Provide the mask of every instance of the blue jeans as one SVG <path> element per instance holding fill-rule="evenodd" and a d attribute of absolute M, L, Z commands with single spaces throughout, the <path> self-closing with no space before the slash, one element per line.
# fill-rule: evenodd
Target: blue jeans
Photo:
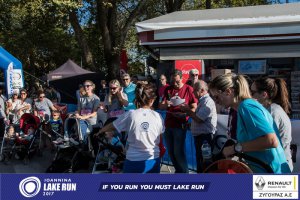
<path fill-rule="evenodd" d="M 186 131 L 185 129 L 175 128 L 166 128 L 164 136 L 165 136 L 166 145 L 167 147 L 168 153 L 173 164 L 175 169 L 175 173 L 187 173 L 189 172 L 185 152 L 185 147 Z"/>
<path fill-rule="evenodd" d="M 143 161 L 130 161 L 126 159 L 124 164 L 123 171 L 125 173 L 160 173 L 160 158 L 156 158 L 156 159 L 147 160 Z"/>
<path fill-rule="evenodd" d="M 80 120 L 80 127 L 83 138 L 83 143 L 86 144 L 87 144 L 87 136 L 88 138 L 87 132 L 88 126 L 89 128 L 88 122 L 87 122 L 84 120 Z"/>

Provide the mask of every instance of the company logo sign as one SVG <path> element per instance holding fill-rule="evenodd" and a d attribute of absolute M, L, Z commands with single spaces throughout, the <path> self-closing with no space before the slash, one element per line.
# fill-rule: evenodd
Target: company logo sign
<path fill-rule="evenodd" d="M 175 63 L 175 68 L 182 71 L 183 77 L 183 83 L 185 83 L 189 78 L 189 71 L 193 69 L 197 69 L 199 71 L 199 75 L 201 75 L 203 72 L 202 68 L 204 67 L 202 61 L 203 60 L 176 60 Z"/>
<path fill-rule="evenodd" d="M 263 175 L 257 176 L 259 175 L 253 175 L 253 199 L 298 199 L 298 175 Z"/>
<path fill-rule="evenodd" d="M 255 184 L 258 190 L 262 190 L 263 189 L 265 185 L 265 181 L 262 176 L 260 176 L 256 179 Z"/>
<path fill-rule="evenodd" d="M 40 191 L 41 187 L 41 180 L 40 182 L 39 178 L 32 176 L 33 177 L 28 177 L 22 180 L 19 185 L 19 190 L 21 194 L 25 197 L 33 197 L 37 195 Z"/>
<path fill-rule="evenodd" d="M 75 183 L 69 178 L 48 178 L 40 179 L 36 177 L 32 176 L 33 177 L 27 177 L 20 181 L 19 186 L 19 190 L 21 194 L 25 197 L 30 198 L 35 196 L 41 193 L 42 196 L 52 196 L 56 194 L 58 192 L 76 192 L 77 190 L 77 183 Z"/>

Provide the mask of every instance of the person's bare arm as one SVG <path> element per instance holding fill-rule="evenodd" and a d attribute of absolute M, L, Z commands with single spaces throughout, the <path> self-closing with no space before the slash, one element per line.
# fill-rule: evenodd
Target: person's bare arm
<path fill-rule="evenodd" d="M 264 150 L 271 148 L 276 148 L 278 145 L 278 141 L 277 137 L 275 133 L 270 133 L 263 136 L 257 138 L 253 140 L 241 143 L 242 147 L 242 152 L 265 151 Z M 223 151 L 223 155 L 226 157 L 229 157 L 235 154 L 234 145 L 226 147 L 225 147 Z"/>

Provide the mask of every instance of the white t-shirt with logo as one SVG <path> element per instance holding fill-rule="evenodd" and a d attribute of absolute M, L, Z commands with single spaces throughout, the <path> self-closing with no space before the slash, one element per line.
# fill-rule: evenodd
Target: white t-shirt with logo
<path fill-rule="evenodd" d="M 126 159 L 133 161 L 142 161 L 146 160 L 155 159 L 159 157 L 160 149 L 159 151 L 160 136 L 165 130 L 164 124 L 164 120 L 162 118 L 160 114 L 150 109 L 145 109 L 141 108 L 136 110 L 131 110 L 121 115 L 118 119 L 113 122 L 114 127 L 116 128 L 118 132 L 126 131 L 128 135 L 127 142 L 128 148 L 126 154 Z"/>

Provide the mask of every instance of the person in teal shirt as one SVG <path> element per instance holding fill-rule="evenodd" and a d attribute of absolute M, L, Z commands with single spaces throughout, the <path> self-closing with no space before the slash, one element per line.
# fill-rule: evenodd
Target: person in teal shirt
<path fill-rule="evenodd" d="M 223 153 L 224 157 L 230 157 L 235 154 L 243 152 L 244 153 L 254 157 L 264 162 L 272 168 L 275 173 L 289 173 L 291 172 L 285 157 L 284 151 L 282 147 L 277 127 L 271 115 L 260 103 L 253 99 L 252 99 L 248 83 L 243 75 L 225 74 L 217 77 L 210 83 L 210 91 L 211 95 L 216 102 L 217 103 L 226 107 L 226 108 L 230 107 L 234 109 L 238 112 L 237 121 L 237 144 L 230 146 L 224 148 Z M 265 172 L 262 168 L 249 161 L 249 167 L 256 173 L 261 173 Z"/>
<path fill-rule="evenodd" d="M 136 86 L 135 84 L 131 82 L 131 79 L 129 74 L 123 74 L 122 76 L 123 86 L 124 84 L 123 91 L 127 96 L 128 98 L 128 106 L 125 107 L 125 109 L 126 111 L 131 110 L 137 109 L 134 103 L 135 99 L 135 92 Z"/>

